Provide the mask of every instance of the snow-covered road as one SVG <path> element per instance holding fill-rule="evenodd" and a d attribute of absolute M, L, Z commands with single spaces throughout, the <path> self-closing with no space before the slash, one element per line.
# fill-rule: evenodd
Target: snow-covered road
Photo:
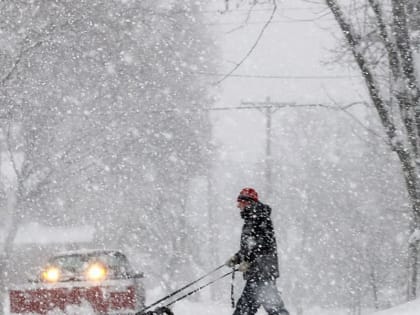
<path fill-rule="evenodd" d="M 375 313 L 375 315 L 419 315 L 420 313 L 420 299 L 417 299 L 417 300 L 400 305 L 392 308 L 388 310 L 386 310 Z"/>
<path fill-rule="evenodd" d="M 227 300 L 225 303 L 211 302 L 193 302 L 188 300 L 184 300 L 179 302 L 172 308 L 175 314 L 176 315 L 194 315 L 198 314 L 203 315 L 231 315 L 233 311 Z M 362 313 L 368 315 L 420 315 L 420 299 L 417 300 L 397 306 L 393 308 L 374 313 Z M 315 308 L 311 310 L 305 310 L 305 315 L 342 315 L 349 314 L 344 310 L 328 310 Z M 84 315 L 89 315 L 94 313 L 89 311 L 89 307 L 85 307 L 69 310 L 71 314 L 79 314 L 82 310 Z M 61 312 L 54 312 L 48 315 L 59 315 L 64 314 Z M 257 314 L 260 315 L 266 314 L 261 308 Z M 292 315 L 296 314 L 294 310 L 290 310 Z M 8 315 L 7 306 L 4 315 Z"/>
<path fill-rule="evenodd" d="M 228 315 L 232 314 L 232 310 L 228 304 L 206 303 L 194 303 L 187 301 L 182 301 L 173 308 L 175 315 L 194 315 L 198 314 L 207 315 Z M 420 298 L 418 300 L 411 302 L 386 310 L 370 314 L 374 315 L 420 315 Z M 313 310 L 304 312 L 305 315 L 340 315 L 349 314 L 344 310 L 341 312 L 337 310 L 313 309 Z M 267 314 L 262 310 L 258 311 L 258 315 Z M 291 309 L 291 315 L 295 315 L 295 313 Z"/>
<path fill-rule="evenodd" d="M 233 311 L 229 304 L 219 304 L 214 302 L 202 303 L 196 303 L 187 301 L 183 301 L 173 307 L 174 315 L 198 315 L 196 314 L 205 315 L 232 315 Z M 305 311 L 304 315 L 343 315 L 348 314 L 344 311 L 332 310 L 326 311 L 328 310 L 322 309 L 317 308 L 310 311 Z M 260 309 L 256 315 L 266 315 L 266 312 L 264 310 Z M 292 315 L 297 314 L 292 310 L 290 310 Z"/>

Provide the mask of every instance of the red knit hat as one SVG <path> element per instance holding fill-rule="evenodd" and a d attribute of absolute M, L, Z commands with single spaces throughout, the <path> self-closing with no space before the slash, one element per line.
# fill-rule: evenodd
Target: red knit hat
<path fill-rule="evenodd" d="M 249 201 L 258 201 L 258 193 L 252 188 L 243 188 L 240 192 L 237 199 L 238 201 L 242 200 Z"/>

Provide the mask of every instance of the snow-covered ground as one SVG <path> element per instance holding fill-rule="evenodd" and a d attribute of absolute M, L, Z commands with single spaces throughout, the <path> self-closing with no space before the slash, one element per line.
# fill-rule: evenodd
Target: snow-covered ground
<path fill-rule="evenodd" d="M 203 315 L 231 315 L 233 311 L 229 303 L 228 299 L 224 302 L 214 302 L 210 301 L 204 302 L 202 301 L 196 302 L 186 299 L 175 304 L 172 309 L 176 315 L 194 315 L 198 314 Z M 376 312 L 370 315 L 420 315 L 420 299 L 397 306 L 387 310 Z M 345 310 L 328 310 L 317 308 L 310 310 L 305 310 L 305 315 L 345 315 L 349 313 Z M 67 310 L 68 314 L 73 315 L 84 313 L 82 314 L 89 315 L 94 314 L 87 305 L 79 307 L 75 307 Z M 47 315 L 62 315 L 62 312 L 51 312 Z M 267 314 L 261 308 L 256 315 L 259 315 Z M 6 306 L 4 314 L 9 315 L 8 309 Z M 156 292 L 150 292 L 151 296 L 155 296 Z M 294 310 L 290 310 L 292 315 L 295 314 Z M 7 305 L 7 298 L 6 303 Z"/>
<path fill-rule="evenodd" d="M 187 299 L 180 301 L 171 307 L 175 315 L 230 315 L 233 313 L 228 296 L 225 302 L 202 301 L 194 302 Z M 88 305 L 80 305 L 82 306 L 68 308 L 66 314 L 58 310 L 49 312 L 47 315 L 77 315 L 81 314 L 88 315 L 94 315 L 94 313 Z M 305 311 L 304 315 L 346 315 L 346 311 L 328 310 L 316 308 L 310 311 Z M 9 302 L 5 298 L 5 304 L 4 315 L 9 315 L 10 313 L 7 306 Z M 260 309 L 256 315 L 264 315 L 266 314 L 264 310 Z M 292 315 L 296 313 L 292 310 L 290 310 Z M 153 302 L 151 298 L 148 304 Z M 152 292 L 153 297 L 155 292 Z M 393 313 L 388 315 L 395 315 Z M 412 315 L 410 313 L 406 315 Z"/>
<path fill-rule="evenodd" d="M 218 304 L 214 302 L 202 303 L 196 303 L 188 301 L 182 301 L 173 307 L 174 315 L 194 315 L 198 314 L 205 315 L 230 315 L 234 312 L 231 307 L 228 303 L 224 304 Z M 305 311 L 304 315 L 344 315 L 349 313 L 344 311 L 332 310 L 328 310 L 316 308 L 316 309 Z M 261 308 L 256 315 L 264 315 L 267 313 Z M 292 315 L 297 314 L 291 310 L 290 310 Z"/>
<path fill-rule="evenodd" d="M 226 296 L 226 299 L 222 300 L 219 302 L 212 301 L 205 295 L 209 292 L 203 290 L 199 301 L 193 301 L 192 298 L 187 298 L 179 301 L 171 308 L 175 315 L 198 315 L 196 314 L 205 315 L 231 315 L 233 312 L 230 302 L 230 296 Z M 310 310 L 305 310 L 304 315 L 347 315 L 347 311 L 333 310 L 328 310 L 317 308 Z M 158 287 L 147 292 L 147 299 L 146 304 L 148 305 L 165 295 Z M 256 315 L 264 315 L 267 313 L 261 308 Z M 295 315 L 296 313 L 293 309 L 289 309 L 291 315 Z"/>
<path fill-rule="evenodd" d="M 420 313 L 420 299 L 416 299 L 418 300 L 413 301 L 394 307 L 390 309 L 381 311 L 374 314 L 375 315 L 419 315 Z"/>
<path fill-rule="evenodd" d="M 224 304 L 218 304 L 213 302 L 205 303 L 196 303 L 188 301 L 181 301 L 173 308 L 175 315 L 194 315 L 198 314 L 207 315 L 229 315 L 233 313 L 232 309 L 228 303 Z M 403 304 L 387 310 L 376 312 L 370 315 L 420 315 L 420 298 L 418 300 Z M 304 315 L 341 315 L 348 314 L 348 311 L 330 310 L 315 308 L 314 309 L 305 311 Z M 257 314 L 260 315 L 266 314 L 261 308 Z M 292 315 L 297 314 L 291 310 L 290 310 Z"/>

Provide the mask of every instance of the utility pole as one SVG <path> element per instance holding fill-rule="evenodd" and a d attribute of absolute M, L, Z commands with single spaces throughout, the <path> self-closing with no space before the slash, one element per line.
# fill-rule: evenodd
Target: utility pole
<path fill-rule="evenodd" d="M 265 191 L 267 199 L 270 199 L 272 194 L 273 181 L 272 176 L 273 161 L 272 154 L 272 115 L 278 110 L 285 107 L 308 108 L 327 108 L 333 110 L 340 110 L 344 111 L 351 106 L 358 104 L 367 104 L 362 101 L 357 101 L 341 107 L 333 106 L 320 103 L 315 103 L 297 104 L 294 102 L 272 102 L 269 96 L 263 101 L 258 102 L 248 101 L 242 101 L 240 106 L 236 107 L 219 107 L 206 109 L 209 111 L 219 111 L 242 110 L 252 110 L 256 109 L 265 114 L 266 125 L 265 132 L 266 149 L 265 150 Z"/>
<path fill-rule="evenodd" d="M 265 114 L 265 124 L 266 122 L 265 131 L 266 133 L 265 138 L 266 142 L 265 151 L 265 198 L 270 200 L 272 193 L 272 185 L 273 187 L 272 178 L 272 116 L 278 109 L 295 105 L 295 103 L 289 102 L 288 103 L 272 102 L 268 96 L 263 102 L 241 102 L 241 105 L 236 107 L 224 107 L 210 108 L 207 110 L 212 112 L 223 111 L 250 110 L 258 110 Z M 207 194 L 209 198 L 208 201 L 209 239 L 208 237 L 209 249 L 214 253 L 212 257 L 212 265 L 219 263 L 218 251 L 217 250 L 218 237 L 217 225 L 214 224 L 216 220 L 213 213 L 215 210 L 213 185 L 211 176 L 211 172 L 209 172 L 207 180 Z M 215 286 L 211 293 L 213 299 L 218 300 L 220 293 L 220 287 Z"/>
<path fill-rule="evenodd" d="M 241 105 L 248 108 L 253 108 L 265 113 L 265 120 L 266 124 L 265 129 L 265 139 L 266 143 L 265 154 L 265 189 L 266 199 L 270 200 L 272 196 L 272 189 L 273 185 L 272 174 L 273 163 L 272 152 L 272 116 L 278 109 L 295 105 L 292 103 L 272 102 L 269 96 L 264 101 L 260 102 L 246 102 L 242 101 Z"/>

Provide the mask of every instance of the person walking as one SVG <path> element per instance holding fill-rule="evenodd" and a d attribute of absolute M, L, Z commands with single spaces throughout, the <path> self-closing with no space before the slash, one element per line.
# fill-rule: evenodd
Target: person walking
<path fill-rule="evenodd" d="M 241 217 L 244 221 L 240 240 L 240 250 L 227 261 L 226 265 L 233 268 L 235 267 L 242 272 L 246 283 L 241 296 L 238 301 L 233 315 L 255 315 L 261 305 L 269 315 L 289 315 L 276 284 L 276 280 L 279 276 L 278 257 L 275 235 L 271 218 L 271 208 L 259 201 L 257 192 L 252 188 L 243 188 L 240 192 L 237 198 L 237 206 L 240 210 Z"/>

